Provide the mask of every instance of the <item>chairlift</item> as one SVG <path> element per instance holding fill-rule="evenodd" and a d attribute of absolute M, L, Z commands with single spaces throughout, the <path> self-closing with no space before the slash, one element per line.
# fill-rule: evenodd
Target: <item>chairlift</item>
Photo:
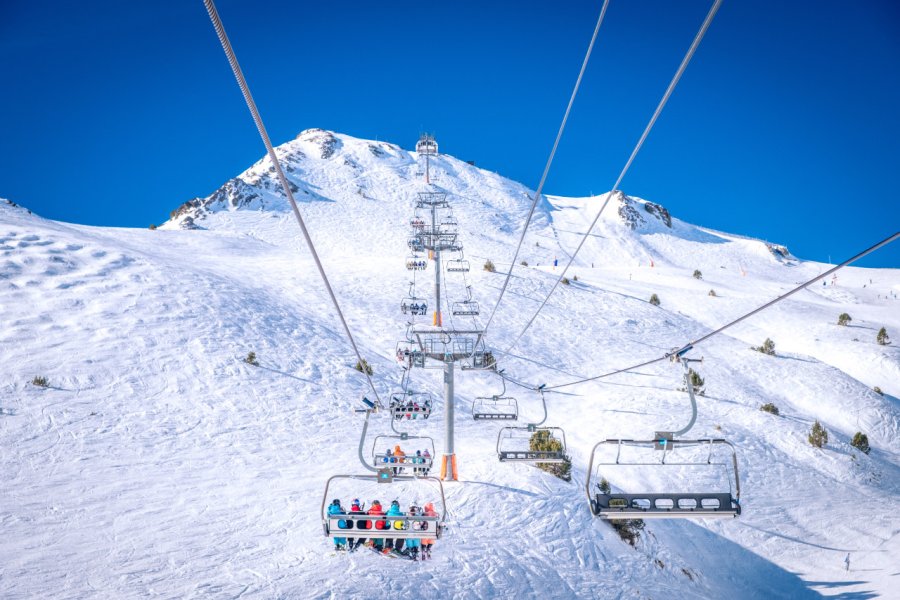
<path fill-rule="evenodd" d="M 470 272 L 470 265 L 469 261 L 464 259 L 461 252 L 458 258 L 448 260 L 446 264 L 446 270 L 449 272 Z"/>
<path fill-rule="evenodd" d="M 443 486 L 438 478 L 393 475 L 389 469 L 380 469 L 377 474 L 365 475 L 334 475 L 328 479 L 321 506 L 321 515 L 324 533 L 327 538 L 367 537 L 398 539 L 440 538 L 446 521 L 447 507 Z M 440 512 L 437 516 L 415 515 L 394 516 L 344 513 L 329 514 L 328 509 L 329 503 L 334 496 L 332 489 L 334 482 L 348 480 L 376 485 L 367 485 L 372 491 L 371 495 L 387 493 L 392 495 L 401 492 L 406 483 L 411 482 L 415 488 L 420 488 L 423 482 L 429 481 L 437 484 L 440 496 Z M 423 504 L 422 491 L 417 489 L 415 493 L 420 497 L 408 498 L 408 501 Z M 358 488 L 354 488 L 353 492 L 345 497 L 362 497 L 363 493 Z M 389 491 L 381 486 L 386 484 L 390 485 Z"/>
<path fill-rule="evenodd" d="M 663 518 L 735 518 L 741 514 L 739 474 L 735 448 L 731 443 L 723 439 L 670 440 L 662 438 L 653 440 L 606 439 L 596 444 L 592 451 L 589 463 L 587 483 L 585 489 L 592 514 L 606 520 Z M 592 478 L 597 450 L 602 445 L 617 445 L 615 461 L 597 462 L 599 472 L 602 467 L 604 473 L 625 467 L 680 470 L 677 479 L 680 483 L 684 478 L 683 470 L 688 469 L 702 469 L 725 474 L 728 484 L 728 490 L 690 491 L 670 491 L 654 493 L 633 492 L 619 493 L 600 488 L 599 482 L 592 490 Z M 622 458 L 622 448 L 639 448 L 661 455 L 658 461 L 624 462 Z M 691 447 L 706 450 L 705 460 L 690 460 L 668 461 L 668 457 Z M 713 461 L 713 449 L 726 445 L 731 451 L 731 461 Z"/>
<path fill-rule="evenodd" d="M 414 436 L 403 432 L 396 435 L 377 435 L 373 444 L 373 466 L 391 468 L 395 474 L 411 474 L 418 477 L 427 475 L 431 470 L 436 451 L 433 438 L 426 436 Z M 388 453 L 393 451 L 395 446 L 400 446 L 402 442 L 407 445 L 406 449 L 401 448 L 406 454 L 402 456 Z M 409 443 L 415 444 L 414 440 L 421 440 L 425 447 L 415 448 L 410 448 Z M 423 450 L 427 452 L 427 456 L 419 456 L 414 453 Z"/>
<path fill-rule="evenodd" d="M 506 381 L 500 372 L 501 378 L 503 385 L 503 389 L 499 395 L 476 397 L 473 402 L 472 413 L 474 420 L 518 420 L 518 404 L 516 399 L 510 396 L 506 396 Z"/>
<path fill-rule="evenodd" d="M 454 316 L 477 316 L 479 313 L 479 305 L 477 301 L 472 300 L 471 286 L 466 286 L 467 296 L 467 300 L 453 302 L 451 306 L 451 311 Z"/>
<path fill-rule="evenodd" d="M 410 225 L 414 231 L 420 232 L 425 226 L 425 221 L 417 215 L 410 220 Z"/>
<path fill-rule="evenodd" d="M 392 394 L 390 402 L 390 411 L 393 419 L 398 420 L 412 420 L 420 418 L 427 419 L 431 416 L 433 404 L 432 394 L 425 392 L 415 392 L 407 391 L 401 395 L 399 394 Z"/>
<path fill-rule="evenodd" d="M 500 462 L 522 462 L 532 464 L 544 463 L 551 464 L 565 463 L 568 459 L 566 453 L 567 447 L 564 429 L 558 427 L 542 426 L 547 418 L 546 402 L 543 392 L 543 385 L 539 390 L 544 411 L 544 417 L 540 422 L 522 427 L 504 427 L 499 431 L 496 449 Z M 533 449 L 535 441 L 545 442 L 558 448 L 554 450 Z"/>
<path fill-rule="evenodd" d="M 424 252 L 425 248 L 424 245 L 424 241 L 420 235 L 415 235 L 408 238 L 407 244 L 412 252 Z"/>
<path fill-rule="evenodd" d="M 406 258 L 406 268 L 411 271 L 418 270 L 426 270 L 427 266 L 427 260 L 423 257 L 414 253 Z"/>
<path fill-rule="evenodd" d="M 427 304 L 427 300 L 423 298 L 417 298 L 414 293 L 413 286 L 411 283 L 409 295 L 401 300 L 400 308 L 403 314 L 409 314 L 415 316 L 423 316 L 427 314 L 428 307 Z"/>
<path fill-rule="evenodd" d="M 515 398 L 507 396 L 491 396 L 489 397 L 476 397 L 473 403 L 472 413 L 474 420 L 518 420 L 518 404 Z"/>

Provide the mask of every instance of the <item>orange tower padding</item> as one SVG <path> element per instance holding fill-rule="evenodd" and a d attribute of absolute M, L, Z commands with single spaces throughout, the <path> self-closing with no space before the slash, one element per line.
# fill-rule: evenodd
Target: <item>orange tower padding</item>
<path fill-rule="evenodd" d="M 433 326 L 442 326 L 442 319 L 441 312 L 439 311 L 435 311 L 433 315 Z"/>
<path fill-rule="evenodd" d="M 449 472 L 450 476 L 449 479 L 453 481 L 458 481 L 458 475 L 456 458 L 455 454 L 449 455 L 442 455 L 442 460 L 440 474 L 440 480 L 448 480 L 448 462 L 449 464 Z"/>

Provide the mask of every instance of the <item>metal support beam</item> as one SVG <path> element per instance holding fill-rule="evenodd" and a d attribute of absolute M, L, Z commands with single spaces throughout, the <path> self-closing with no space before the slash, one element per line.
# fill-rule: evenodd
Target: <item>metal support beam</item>
<path fill-rule="evenodd" d="M 442 480 L 447 480 L 458 481 L 458 476 L 454 444 L 454 372 L 455 362 L 446 360 L 444 370 L 444 390 L 445 424 L 444 453 L 442 459 L 440 478 Z"/>

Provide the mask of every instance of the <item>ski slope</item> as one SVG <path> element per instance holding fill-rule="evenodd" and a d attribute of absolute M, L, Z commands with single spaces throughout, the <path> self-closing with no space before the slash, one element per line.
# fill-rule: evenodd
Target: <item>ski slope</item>
<path fill-rule="evenodd" d="M 900 432 L 900 348 L 875 344 L 879 327 L 900 338 L 900 269 L 845 269 L 827 286 L 815 285 L 693 350 L 707 387 L 691 437 L 725 437 L 739 448 L 743 516 L 729 521 L 649 521 L 634 549 L 589 512 L 583 489 L 590 450 L 602 438 L 648 438 L 655 430 L 681 427 L 691 416 L 678 365 L 667 363 L 548 394 L 549 425 L 564 427 L 574 467 L 571 484 L 528 466 L 497 463 L 495 448 L 499 424 L 471 420 L 472 399 L 500 392 L 500 380 L 489 372 L 457 371 L 456 447 L 461 482 L 445 484 L 450 520 L 430 562 L 391 561 L 367 552 L 338 556 L 321 533 L 320 505 L 326 480 L 334 473 L 362 473 L 356 454 L 363 418 L 354 411 L 369 391 L 266 158 L 213 193 L 182 206 L 158 231 L 88 227 L 51 221 L 0 201 L 0 459 L 0 597 L 406 598 L 489 597 L 717 598 L 896 597 L 900 574 L 900 455 L 892 444 Z M 529 332 L 501 364 L 511 378 L 534 385 L 563 383 L 659 357 L 825 270 L 827 266 L 770 250 L 764 242 L 662 218 L 641 199 L 615 196 L 571 269 L 577 280 L 559 287 Z M 409 319 L 398 310 L 413 274 L 404 268 L 413 197 L 427 187 L 416 175 L 416 155 L 397 146 L 310 129 L 277 148 L 343 309 L 384 402 L 402 378 L 393 353 Z M 441 154 L 434 188 L 448 193 L 460 226 L 474 298 L 486 309 L 494 306 L 530 203 L 527 187 Z M 565 263 L 604 198 L 548 198 L 541 201 L 508 290 L 487 337 L 498 354 L 508 348 L 558 276 L 552 261 Z M 389 502 L 397 493 L 371 483 L 337 489 L 334 498 Z M 604 474 L 619 489 L 666 483 L 656 469 Z M 520 425 L 541 419 L 539 395 L 510 385 L 521 409 Z M 402 427 L 443 444 L 443 399 L 431 419 Z M 412 387 L 441 394 L 440 370 L 414 370 Z M 805 440 L 815 418 L 827 428 L 830 442 L 818 450 Z M 401 489 L 402 503 L 436 501 L 434 488 Z M 390 434 L 388 416 L 373 415 L 365 452 L 378 434 Z M 449 273 L 446 288 L 450 301 L 466 298 L 462 279 Z M 866 432 L 873 450 L 866 456 L 848 445 L 855 431 Z M 415 275 L 419 294 L 430 293 L 434 265 Z M 775 357 L 753 351 L 767 336 L 776 342 Z M 779 406 L 781 417 L 758 410 L 767 401 Z M 835 325 L 842 311 L 854 318 L 849 328 Z M 257 352 L 259 368 L 242 362 L 249 351 Z M 48 389 L 30 384 L 36 375 L 48 377 Z M 495 274 L 479 268 L 489 258 L 498 266 Z"/>

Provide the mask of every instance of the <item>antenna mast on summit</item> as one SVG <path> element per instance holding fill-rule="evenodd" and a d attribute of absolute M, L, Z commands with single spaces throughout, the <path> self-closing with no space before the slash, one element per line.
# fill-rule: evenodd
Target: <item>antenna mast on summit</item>
<path fill-rule="evenodd" d="M 416 151 L 421 162 L 423 156 L 425 160 L 425 180 L 426 184 L 430 184 L 430 157 L 438 155 L 438 146 L 433 134 L 422 133 L 416 145 Z"/>

